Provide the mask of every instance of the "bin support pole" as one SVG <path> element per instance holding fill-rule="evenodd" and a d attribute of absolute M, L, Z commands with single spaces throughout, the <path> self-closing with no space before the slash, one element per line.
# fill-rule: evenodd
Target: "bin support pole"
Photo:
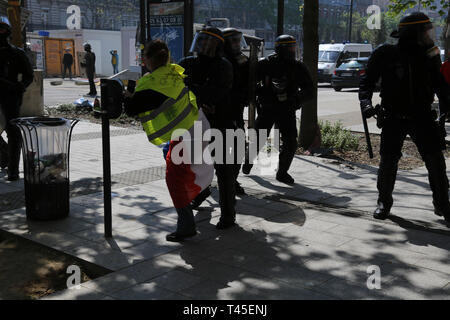
<path fill-rule="evenodd" d="M 102 136 L 103 158 L 103 176 L 104 198 L 104 220 L 105 238 L 112 238 L 112 217 L 111 194 L 111 170 L 110 147 L 110 132 L 109 119 L 106 111 L 102 111 Z"/>

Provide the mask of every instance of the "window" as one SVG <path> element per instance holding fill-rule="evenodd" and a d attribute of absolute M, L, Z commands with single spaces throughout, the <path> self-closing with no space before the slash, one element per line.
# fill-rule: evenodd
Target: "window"
<path fill-rule="evenodd" d="M 371 52 L 360 52 L 360 57 L 369 57 L 371 54 Z"/>
<path fill-rule="evenodd" d="M 338 51 L 319 51 L 319 56 L 318 61 L 321 62 L 330 62 L 334 63 L 338 59 L 339 53 Z"/>
<path fill-rule="evenodd" d="M 47 28 L 49 15 L 49 8 L 41 8 L 41 18 L 42 24 L 44 27 L 44 29 Z"/>
<path fill-rule="evenodd" d="M 366 66 L 365 65 L 363 62 L 355 60 L 351 60 L 353 61 L 346 62 L 340 65 L 338 69 L 362 69 Z"/>

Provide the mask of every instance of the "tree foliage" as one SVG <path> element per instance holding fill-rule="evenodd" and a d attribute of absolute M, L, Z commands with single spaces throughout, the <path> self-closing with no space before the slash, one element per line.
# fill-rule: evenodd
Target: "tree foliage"
<path fill-rule="evenodd" d="M 438 11 L 441 16 L 445 15 L 447 13 L 444 9 L 450 9 L 450 2 L 447 0 L 391 0 L 389 6 L 389 13 L 392 15 L 397 15 L 403 12 L 408 9 L 415 8 L 419 3 L 423 8 L 427 8 L 433 10 L 437 10 L 437 4 L 441 4 L 443 8 Z"/>
<path fill-rule="evenodd" d="M 87 22 L 86 24 L 95 29 L 111 29 L 111 21 L 121 21 L 123 16 L 127 14 L 132 15 L 136 15 L 136 12 L 139 12 L 139 0 L 106 0 L 102 1 L 94 0 L 73 0 L 72 3 L 86 9 L 85 15 L 84 13 L 83 18 Z"/>

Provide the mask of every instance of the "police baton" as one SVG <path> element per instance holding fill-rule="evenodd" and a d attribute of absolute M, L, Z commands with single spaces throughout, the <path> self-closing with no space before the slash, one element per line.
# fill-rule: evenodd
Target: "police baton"
<path fill-rule="evenodd" d="M 364 129 L 367 146 L 368 151 L 370 159 L 373 159 L 373 152 L 370 137 L 370 135 L 368 127 L 367 120 L 364 114 L 363 109 L 361 109 L 362 118 Z"/>

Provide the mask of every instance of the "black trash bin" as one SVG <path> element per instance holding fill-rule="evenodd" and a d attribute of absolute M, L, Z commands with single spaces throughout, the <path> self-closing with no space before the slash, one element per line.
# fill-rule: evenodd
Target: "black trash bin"
<path fill-rule="evenodd" d="M 49 220 L 60 219 L 68 216 L 70 210 L 69 199 L 69 155 L 71 135 L 73 128 L 78 121 L 61 118 L 39 117 L 28 117 L 11 120 L 13 123 L 21 129 L 22 140 L 26 212 L 27 218 L 35 220 Z"/>

